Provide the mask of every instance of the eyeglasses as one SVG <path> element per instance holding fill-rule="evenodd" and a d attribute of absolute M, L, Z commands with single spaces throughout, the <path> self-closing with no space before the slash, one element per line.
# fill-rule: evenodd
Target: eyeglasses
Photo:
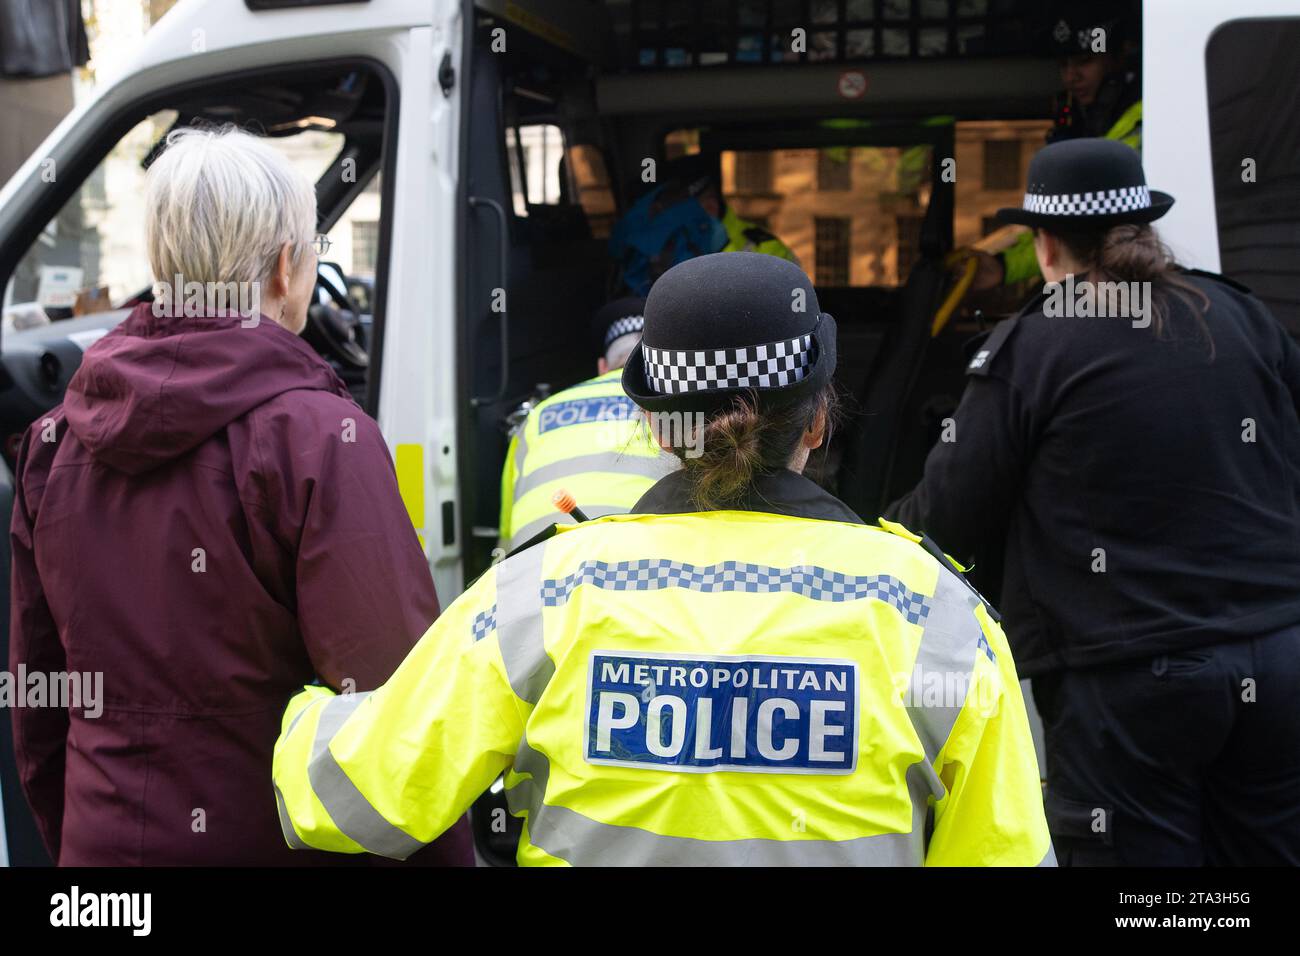
<path fill-rule="evenodd" d="M 312 241 L 312 246 L 318 257 L 326 255 L 331 247 L 331 241 L 329 237 L 323 234 L 317 234 Z"/>

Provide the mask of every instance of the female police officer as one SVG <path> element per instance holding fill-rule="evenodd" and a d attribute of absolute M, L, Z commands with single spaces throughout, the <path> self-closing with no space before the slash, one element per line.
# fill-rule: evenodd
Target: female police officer
<path fill-rule="evenodd" d="M 1197 865 L 1204 863 L 1300 863 L 1300 546 L 1300 351 L 1259 301 L 1226 279 L 1176 270 L 1148 224 L 1172 206 L 1172 197 L 1148 189 L 1138 155 L 1114 141 L 1087 138 L 1047 146 L 1033 159 L 1023 209 L 1003 210 L 1000 218 L 1035 227 L 1037 256 L 1050 286 L 1019 315 L 997 327 L 969 364 L 970 383 L 955 416 L 955 441 L 938 444 L 929 457 L 921 485 L 888 513 L 929 534 L 961 560 L 1005 543 L 1005 580 L 1000 601 L 1021 671 L 1032 676 L 1047 736 L 1047 814 L 1062 863 Z"/>
<path fill-rule="evenodd" d="M 633 513 L 562 528 L 493 567 L 442 615 L 387 684 L 369 695 L 336 696 L 326 688 L 310 687 L 291 702 L 276 753 L 275 781 L 290 845 L 405 857 L 450 825 L 503 770 L 512 812 L 527 818 L 517 857 L 522 864 L 1037 864 L 1052 861 L 1036 764 L 1017 678 L 1002 632 L 976 594 L 904 530 L 865 527 L 846 507 L 797 473 L 824 437 L 835 354 L 835 324 L 820 311 L 809 279 L 792 263 L 762 254 L 728 252 L 689 260 L 663 274 L 648 297 L 643 340 L 623 373 L 626 392 L 653 415 L 657 438 L 684 457 L 684 468 L 652 486 Z M 700 423 L 703 443 L 685 440 Z"/>

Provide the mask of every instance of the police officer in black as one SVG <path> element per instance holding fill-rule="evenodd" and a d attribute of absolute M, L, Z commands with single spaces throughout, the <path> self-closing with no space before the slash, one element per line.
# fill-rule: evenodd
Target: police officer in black
<path fill-rule="evenodd" d="M 1000 219 L 1033 227 L 1036 253 L 1048 286 L 1017 315 L 998 325 L 973 355 L 952 438 L 931 450 L 920 486 L 887 510 L 889 516 L 932 537 L 954 558 L 1004 565 L 1000 606 L 1020 674 L 1030 676 L 1046 732 L 1047 814 L 1062 865 L 1300 864 L 1300 350 L 1262 303 L 1235 282 L 1175 266 L 1149 224 L 1170 209 L 1173 197 L 1148 189 L 1137 153 L 1114 140 L 1079 139 L 1046 146 L 1032 161 L 1023 208 L 1000 211 Z"/>
<path fill-rule="evenodd" d="M 1137 32 L 1121 13 L 1124 5 L 1113 0 L 1080 2 L 1071 1 L 1058 6 L 1062 14 L 1053 20 L 1049 43 L 1059 60 L 1062 91 L 1054 105 L 1054 123 L 1047 142 L 1084 137 L 1104 137 L 1122 141 L 1140 152 L 1142 115 L 1140 80 L 1130 58 L 1130 49 L 1139 47 L 1130 41 L 1130 35 Z"/>

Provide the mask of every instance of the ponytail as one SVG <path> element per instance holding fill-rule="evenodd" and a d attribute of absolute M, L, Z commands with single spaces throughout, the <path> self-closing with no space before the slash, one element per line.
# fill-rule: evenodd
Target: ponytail
<path fill-rule="evenodd" d="M 674 453 L 682 460 L 693 504 L 702 510 L 713 510 L 742 501 L 758 477 L 772 474 L 788 466 L 806 429 L 811 426 L 820 412 L 825 412 L 827 424 L 823 447 L 829 445 L 830 433 L 838 406 L 833 386 L 829 385 L 817 395 L 787 408 L 771 411 L 760 410 L 752 398 L 736 398 L 730 408 L 714 414 L 703 423 L 703 433 L 695 447 L 701 451 L 697 456 L 687 456 L 685 448 L 673 448 Z"/>
<path fill-rule="evenodd" d="M 1211 360 L 1214 354 L 1214 343 L 1204 315 L 1210 305 L 1206 294 L 1184 278 L 1171 252 L 1160 239 L 1150 224 L 1123 224 L 1104 231 L 1054 233 L 1073 257 L 1088 268 L 1093 281 L 1148 282 L 1152 284 L 1152 328 L 1157 337 L 1166 337 L 1169 327 L 1168 296 L 1173 296 L 1187 305 L 1197 325 L 1197 338 L 1208 342 Z"/>
<path fill-rule="evenodd" d="M 773 443 L 764 441 L 764 431 L 770 432 L 770 424 L 763 421 L 754 405 L 742 399 L 737 399 L 733 407 L 707 420 L 700 445 L 701 453 L 698 457 L 683 459 L 684 469 L 688 477 L 694 502 L 704 510 L 710 510 L 720 503 L 736 500 L 753 481 L 763 463 L 765 446 Z"/>

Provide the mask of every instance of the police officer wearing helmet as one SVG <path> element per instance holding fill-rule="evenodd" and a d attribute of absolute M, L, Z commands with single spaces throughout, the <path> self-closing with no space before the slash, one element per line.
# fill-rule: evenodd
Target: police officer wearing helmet
<path fill-rule="evenodd" d="M 954 417 L 955 439 L 934 446 L 919 486 L 886 513 L 930 535 L 957 559 L 1006 564 L 999 605 L 1022 673 L 1030 677 L 1046 730 L 1048 816 L 1061 863 L 1121 865 L 1300 864 L 1300 504 L 1300 350 L 1260 300 L 1222 277 L 1178 269 L 1150 226 L 1171 208 L 1174 198 L 1148 187 L 1138 155 L 1114 140 L 1080 139 L 1049 145 L 1032 160 L 1023 207 L 999 211 L 999 219 L 1030 226 L 1048 287 L 1015 318 L 999 324 L 970 360 L 968 386 Z"/>
<path fill-rule="evenodd" d="M 1049 41 L 1060 62 L 1060 72 L 1063 94 L 1056 105 L 1055 125 L 1048 137 L 1048 143 L 1083 137 L 1100 137 L 1119 141 L 1141 152 L 1142 109 L 1140 84 L 1136 72 L 1129 67 L 1127 45 L 1130 41 L 1128 26 L 1117 4 L 1090 0 L 1085 6 L 1074 2 L 1064 5 L 1061 16 L 1054 19 Z"/>
<path fill-rule="evenodd" d="M 1139 77 L 1129 62 L 1128 46 L 1134 43 L 1136 31 L 1126 22 L 1121 4 L 1091 0 L 1086 3 L 1071 2 L 1057 4 L 1048 20 L 1046 44 L 1059 60 L 1062 91 L 1054 107 L 1054 125 L 1047 138 L 1049 143 L 1087 137 L 1098 137 L 1121 142 L 1141 154 L 1143 110 Z M 973 288 L 980 290 L 1034 279 L 1040 276 L 1031 233 L 1023 233 L 997 256 L 975 252 L 979 267 Z"/>
<path fill-rule="evenodd" d="M 652 416 L 659 438 L 683 457 L 683 469 L 658 482 L 630 513 L 567 526 L 494 566 L 441 616 L 386 685 L 370 695 L 343 697 L 313 686 L 290 702 L 276 754 L 275 779 L 287 838 L 292 845 L 404 857 L 437 836 L 504 770 L 509 806 L 526 820 L 519 863 L 641 865 L 888 864 L 1031 865 L 1053 862 L 1030 735 L 1011 656 L 993 614 L 953 570 L 902 528 L 865 527 L 849 509 L 799 474 L 809 453 L 826 439 L 836 335 L 834 319 L 820 312 L 811 282 L 798 268 L 773 256 L 737 253 L 702 256 L 669 269 L 656 283 L 646 305 L 644 337 L 624 370 L 625 391 Z M 681 425 L 703 425 L 699 456 L 689 457 Z"/>
<path fill-rule="evenodd" d="M 656 480 L 671 471 L 678 462 L 651 440 L 640 413 L 622 390 L 621 369 L 640 339 L 643 322 L 644 299 L 628 297 L 605 304 L 594 316 L 593 325 L 601 350 L 597 376 L 538 402 L 512 437 L 503 468 L 500 537 L 507 550 L 516 548 L 561 518 L 552 500 L 557 491 L 566 491 L 588 517 L 627 512 Z"/>

